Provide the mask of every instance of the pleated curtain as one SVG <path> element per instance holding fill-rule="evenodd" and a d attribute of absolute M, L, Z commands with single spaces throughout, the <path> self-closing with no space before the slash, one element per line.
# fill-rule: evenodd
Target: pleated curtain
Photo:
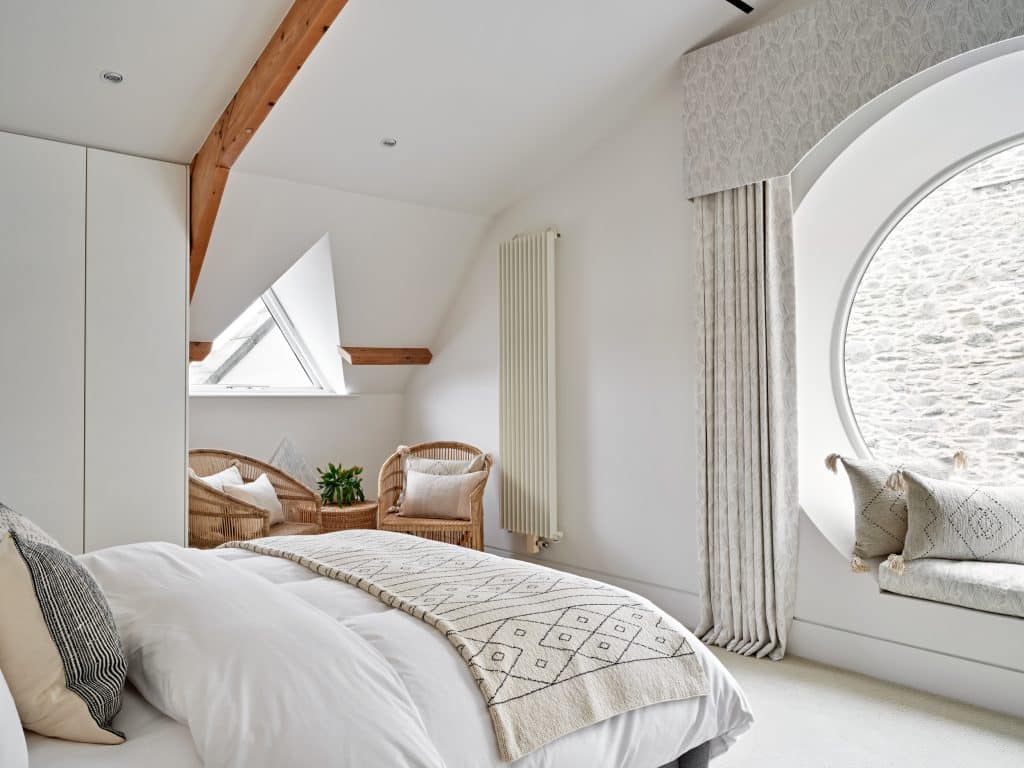
<path fill-rule="evenodd" d="M 698 245 L 698 387 L 698 548 L 702 614 L 697 633 L 705 642 L 742 654 L 781 659 L 785 653 L 795 591 L 798 519 L 794 280 L 792 236 L 792 197 L 788 176 L 708 195 L 696 199 L 696 233 Z"/>

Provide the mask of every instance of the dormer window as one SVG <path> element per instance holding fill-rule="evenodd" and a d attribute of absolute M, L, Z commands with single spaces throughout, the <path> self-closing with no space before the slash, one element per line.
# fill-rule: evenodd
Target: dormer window
<path fill-rule="evenodd" d="M 214 341 L 212 350 L 204 361 L 190 365 L 190 389 L 195 394 L 213 390 L 249 392 L 263 391 L 286 392 L 321 392 L 326 388 L 312 356 L 291 321 L 272 287 L 255 301 L 221 334 Z"/>

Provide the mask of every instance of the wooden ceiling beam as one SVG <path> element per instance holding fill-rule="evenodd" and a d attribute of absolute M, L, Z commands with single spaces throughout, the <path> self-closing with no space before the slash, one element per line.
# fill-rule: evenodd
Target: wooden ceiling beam
<path fill-rule="evenodd" d="M 191 210 L 190 299 L 194 294 L 230 170 L 249 141 L 263 122 L 312 51 L 346 4 L 347 0 L 295 0 L 292 6 L 194 158 L 191 167 Z"/>
<path fill-rule="evenodd" d="M 428 348 L 397 348 L 341 346 L 339 351 L 343 359 L 351 365 L 424 365 L 429 364 L 433 356 Z"/>
<path fill-rule="evenodd" d="M 200 362 L 206 359 L 212 350 L 212 341 L 189 341 L 189 362 Z"/>

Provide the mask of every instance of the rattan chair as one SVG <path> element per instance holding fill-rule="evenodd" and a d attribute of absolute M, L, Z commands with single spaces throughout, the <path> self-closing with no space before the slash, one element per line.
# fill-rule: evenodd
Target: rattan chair
<path fill-rule="evenodd" d="M 439 459 L 468 460 L 483 455 L 482 451 L 474 446 L 457 442 L 433 442 L 414 445 L 409 448 L 407 453 L 403 451 L 392 454 L 384 464 L 379 475 L 377 520 L 379 529 L 400 532 L 480 550 L 484 549 L 484 519 L 483 498 L 486 481 L 476 490 L 472 499 L 471 520 L 425 518 L 402 516 L 393 510 L 403 490 L 405 481 L 404 456 Z M 492 457 L 487 454 L 484 458 L 484 470 L 489 473 L 492 465 Z"/>
<path fill-rule="evenodd" d="M 198 548 L 210 548 L 229 541 L 245 540 L 269 536 L 322 533 L 319 495 L 279 469 L 244 455 L 221 450 L 197 449 L 189 451 L 189 466 L 199 476 L 211 475 L 235 465 L 246 482 L 252 482 L 262 474 L 267 475 L 283 507 L 285 521 L 271 526 L 267 511 L 230 496 L 192 478 L 189 479 L 189 545 Z"/>

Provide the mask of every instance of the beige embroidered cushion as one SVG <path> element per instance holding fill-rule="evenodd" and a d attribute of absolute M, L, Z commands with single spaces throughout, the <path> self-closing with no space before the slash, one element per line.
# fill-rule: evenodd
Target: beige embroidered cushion
<path fill-rule="evenodd" d="M 1024 487 L 993 487 L 931 479 L 912 472 L 905 472 L 909 515 L 908 530 L 901 560 L 907 561 L 922 558 L 938 558 L 1024 564 Z M 895 569 L 900 570 L 898 560 Z"/>
<path fill-rule="evenodd" d="M 270 512 L 269 521 L 271 526 L 284 522 L 284 515 L 283 508 L 272 484 L 264 472 L 252 483 L 235 484 L 226 482 L 223 486 L 223 492 L 230 496 Z"/>
<path fill-rule="evenodd" d="M 482 471 L 451 475 L 441 475 L 424 473 L 413 470 L 407 473 L 406 479 L 405 496 L 399 514 L 403 516 L 470 520 L 471 514 L 473 493 L 486 481 L 487 473 Z"/>
<path fill-rule="evenodd" d="M 907 531 L 907 505 L 900 478 L 904 465 L 875 460 L 849 458 L 833 454 L 826 461 L 827 467 L 836 473 L 838 463 L 843 463 L 853 494 L 855 510 L 855 540 L 852 563 L 855 570 L 862 571 L 867 570 L 860 559 L 882 557 L 902 551 Z M 923 465 L 915 466 L 915 471 L 947 477 L 964 462 L 961 454 L 946 462 L 936 462 L 930 466 Z"/>

